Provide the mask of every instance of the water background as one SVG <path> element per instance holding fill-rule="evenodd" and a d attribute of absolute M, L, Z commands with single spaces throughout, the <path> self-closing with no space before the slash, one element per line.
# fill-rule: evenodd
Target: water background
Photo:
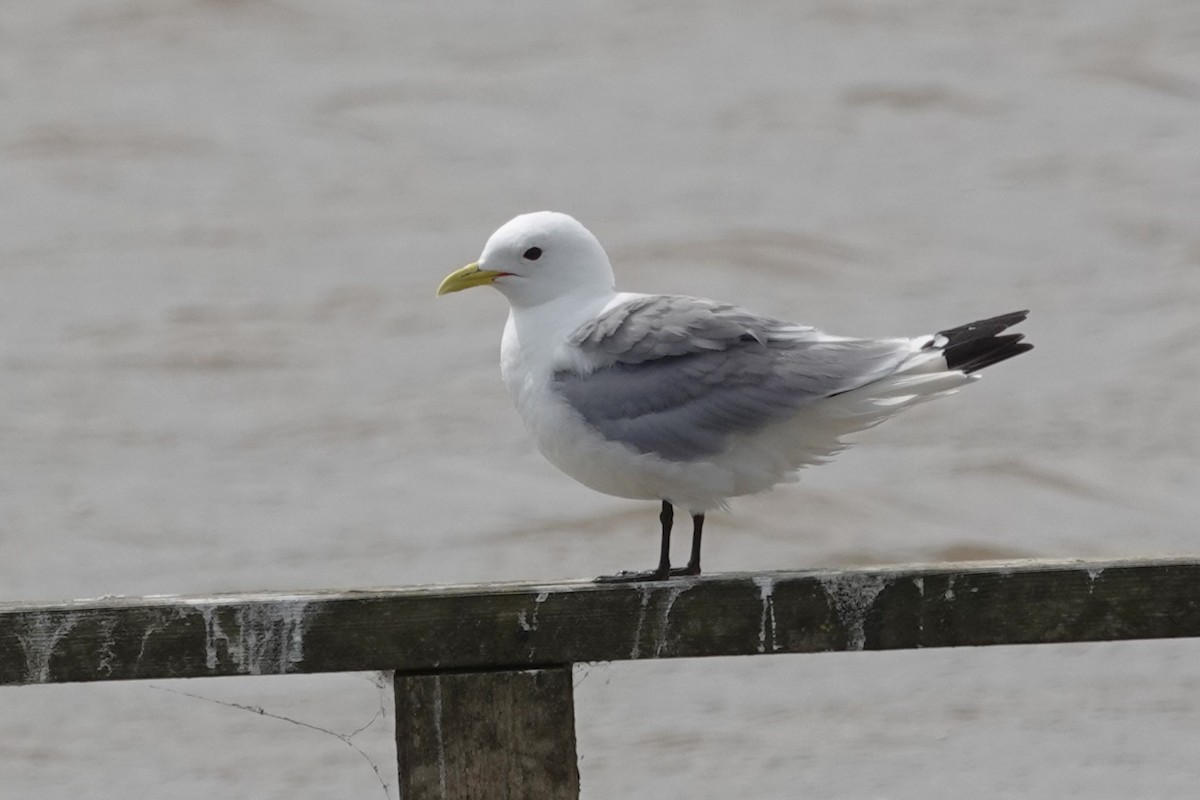
<path fill-rule="evenodd" d="M 550 207 L 577 215 L 608 247 L 622 289 L 706 295 L 849 335 L 917 334 L 1028 306 L 1033 353 L 997 367 L 958 396 L 908 412 L 803 481 L 710 517 L 704 563 L 713 571 L 987 558 L 1179 554 L 1200 551 L 1200 13 L 1191 0 L 988 2 L 977 0 L 591 4 L 276 0 L 9 0 L 0 21 L 0 597 L 7 600 L 581 577 L 652 565 L 657 548 L 655 507 L 595 494 L 559 474 L 533 450 L 498 378 L 497 353 L 506 304 L 492 291 L 433 298 L 442 275 L 476 257 L 490 232 L 516 213 Z M 1153 643 L 591 665 L 577 669 L 577 711 L 585 798 L 1183 797 L 1200 780 L 1200 645 Z M 255 706 L 346 733 L 370 720 L 387 696 L 371 675 L 0 689 L 0 798 L 316 798 L 385 795 L 367 759 L 331 736 L 162 689 Z M 353 739 L 386 776 L 392 768 L 389 715 Z"/>

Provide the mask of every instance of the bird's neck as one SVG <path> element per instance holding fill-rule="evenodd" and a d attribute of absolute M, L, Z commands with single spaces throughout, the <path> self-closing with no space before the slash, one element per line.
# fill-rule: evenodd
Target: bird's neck
<path fill-rule="evenodd" d="M 582 325 L 596 316 L 613 301 L 617 294 L 612 290 L 605 292 L 590 292 L 585 295 L 573 294 L 532 306 L 512 306 L 505 334 L 506 349 L 513 348 L 527 364 L 556 364 L 563 361 L 567 338 Z"/>

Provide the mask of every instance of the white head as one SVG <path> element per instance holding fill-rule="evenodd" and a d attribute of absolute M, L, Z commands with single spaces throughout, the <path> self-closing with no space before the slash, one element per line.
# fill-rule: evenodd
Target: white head
<path fill-rule="evenodd" d="M 499 228 L 488 240 L 478 261 L 448 275 L 438 289 L 438 296 L 488 283 L 503 293 L 514 307 L 534 306 L 569 295 L 594 296 L 614 292 L 614 275 L 608 258 L 595 236 L 571 216 L 562 213 L 543 211 L 518 216 Z"/>

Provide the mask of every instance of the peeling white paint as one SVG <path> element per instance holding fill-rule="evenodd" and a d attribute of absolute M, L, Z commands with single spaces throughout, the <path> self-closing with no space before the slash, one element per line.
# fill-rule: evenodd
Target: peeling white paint
<path fill-rule="evenodd" d="M 1089 580 L 1089 595 L 1094 592 L 1095 582 L 1104 574 L 1104 567 L 1093 567 L 1086 570 Z"/>
<path fill-rule="evenodd" d="M 529 615 L 523 610 L 518 613 L 518 623 L 523 631 L 528 632 L 532 632 L 538 630 L 538 616 L 541 604 L 545 602 L 549 596 L 549 592 L 543 591 L 535 597 L 533 609 Z"/>
<path fill-rule="evenodd" d="M 167 613 L 160 617 L 161 623 L 157 624 L 146 623 L 141 638 L 139 650 L 134 664 L 140 665 L 145 656 L 147 644 L 150 637 L 163 631 L 171 622 L 188 617 L 190 613 L 183 608 L 173 607 L 166 610 Z"/>
<path fill-rule="evenodd" d="M 157 626 L 147 626 L 142 635 L 139 651 L 136 660 L 139 665 L 144 657 L 147 643 L 149 638 L 160 630 Z"/>
<path fill-rule="evenodd" d="M 215 617 L 215 608 L 211 606 L 205 606 L 200 609 L 205 624 L 206 634 L 205 640 L 206 658 L 206 666 L 210 671 L 215 670 L 218 662 L 216 647 L 216 642 L 219 637 L 228 641 Z"/>
<path fill-rule="evenodd" d="M 918 591 L 920 597 L 924 598 L 925 592 L 924 578 L 919 576 L 912 579 L 914 584 Z M 923 610 L 918 615 L 918 629 L 923 635 L 924 629 L 924 615 Z"/>
<path fill-rule="evenodd" d="M 659 657 L 665 645 L 669 623 L 669 619 L 672 608 L 679 595 L 691 588 L 694 584 L 689 582 L 676 581 L 668 589 L 666 598 L 663 604 L 659 619 L 659 625 L 655 642 L 655 657 Z"/>
<path fill-rule="evenodd" d="M 943 594 L 943 599 L 947 601 L 953 601 L 957 598 L 954 591 L 955 577 L 956 576 L 950 575 L 947 580 L 947 588 Z"/>
<path fill-rule="evenodd" d="M 101 642 L 97 650 L 97 672 L 107 677 L 112 675 L 114 668 L 113 664 L 116 657 L 114 649 L 113 633 L 117 622 L 116 618 L 105 618 L 100 621 L 100 636 Z"/>
<path fill-rule="evenodd" d="M 539 615 L 541 605 L 550 597 L 548 592 L 543 591 L 538 594 L 535 599 L 532 614 L 531 629 L 535 631 L 538 629 L 538 613 Z"/>
<path fill-rule="evenodd" d="M 695 580 L 672 580 L 669 584 L 656 586 L 650 585 L 636 587 L 641 597 L 641 602 L 630 654 L 630 659 L 638 659 L 641 655 L 641 642 L 650 605 L 653 599 L 657 602 L 656 615 L 657 628 L 654 632 L 654 646 L 653 657 L 659 657 L 666 646 L 672 608 L 680 595 L 695 586 Z M 662 595 L 661 600 L 655 598 L 656 593 Z"/>
<path fill-rule="evenodd" d="M 649 603 L 653 594 L 653 587 L 647 586 L 639 586 L 638 591 L 641 596 L 641 603 L 637 623 L 635 629 L 632 646 L 630 654 L 630 659 L 637 659 L 640 654 L 640 645 L 642 633 Z"/>
<path fill-rule="evenodd" d="M 235 635 L 225 632 L 218 615 L 219 606 L 203 604 L 198 606 L 205 624 L 206 667 L 215 671 L 222 658 L 217 646 L 223 643 L 227 656 L 236 666 L 236 672 L 243 674 L 280 674 L 290 672 L 303 661 L 303 643 L 308 602 L 300 599 L 242 606 L 234 612 Z"/>
<path fill-rule="evenodd" d="M 447 796 L 447 771 L 443 730 L 443 708 L 440 676 L 434 675 L 434 725 L 436 738 L 439 778 L 439 798 L 445 800 Z"/>
<path fill-rule="evenodd" d="M 773 652 L 777 652 L 781 648 L 777 641 L 776 628 L 776 619 L 773 601 L 773 594 L 775 586 L 774 578 L 767 576 L 755 576 L 753 580 L 759 589 L 762 606 L 760 620 L 760 628 L 758 640 L 758 653 L 766 653 L 767 642 L 768 622 L 770 630 L 770 647 Z"/>
<path fill-rule="evenodd" d="M 889 578 L 879 575 L 849 574 L 840 574 L 820 578 L 820 582 L 847 632 L 849 650 L 862 651 L 865 646 L 865 621 L 867 615 L 881 591 L 888 585 Z"/>
<path fill-rule="evenodd" d="M 80 622 L 80 615 L 76 613 L 58 615 L 47 612 L 39 612 L 32 615 L 22 630 L 16 631 L 16 637 L 23 651 L 26 663 L 26 674 L 25 679 L 27 683 L 46 683 L 50 677 L 50 662 L 55 649 L 64 636 Z"/>
<path fill-rule="evenodd" d="M 546 591 L 542 591 L 535 597 L 532 610 L 527 612 L 524 608 L 518 612 L 517 619 L 518 624 L 522 631 L 528 634 L 538 631 L 539 622 L 538 618 L 541 606 L 548 598 L 550 593 Z M 531 642 L 528 652 L 528 661 L 533 662 L 536 657 L 536 644 Z"/>

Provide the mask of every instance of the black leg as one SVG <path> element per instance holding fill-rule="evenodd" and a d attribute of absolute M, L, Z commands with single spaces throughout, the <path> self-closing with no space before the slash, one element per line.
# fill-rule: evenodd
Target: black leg
<path fill-rule="evenodd" d="M 701 574 L 700 557 L 702 531 L 705 517 L 703 513 L 700 514 L 693 514 L 693 534 L 691 550 L 689 561 L 682 574 L 689 575 L 697 575 Z"/>
<path fill-rule="evenodd" d="M 661 544 L 659 565 L 655 570 L 646 572 L 632 572 L 624 571 L 614 575 L 597 577 L 596 582 L 637 582 L 659 580 L 665 580 L 674 575 L 690 575 L 699 573 L 698 560 L 698 541 L 695 529 L 693 535 L 693 559 L 696 563 L 696 569 L 693 573 L 691 562 L 687 568 L 672 570 L 670 566 L 670 538 L 674 516 L 673 505 L 664 499 L 659 517 L 661 525 Z"/>
<path fill-rule="evenodd" d="M 668 501 L 663 500 L 660 514 L 661 532 L 661 546 L 659 563 L 655 573 L 656 579 L 664 579 L 670 576 L 670 537 L 673 525 L 673 506 Z"/>

